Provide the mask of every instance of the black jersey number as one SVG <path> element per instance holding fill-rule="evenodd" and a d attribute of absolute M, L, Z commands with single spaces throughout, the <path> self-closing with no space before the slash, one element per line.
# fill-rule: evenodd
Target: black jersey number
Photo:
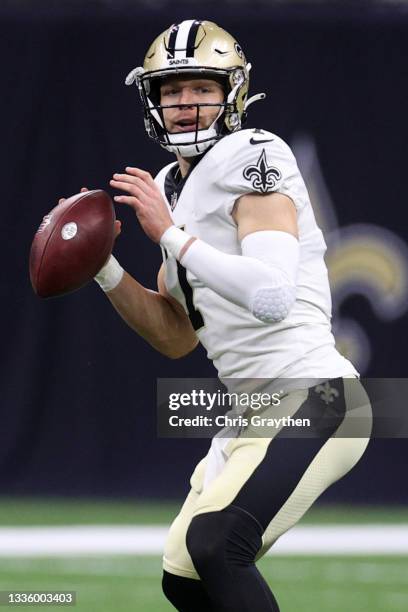
<path fill-rule="evenodd" d="M 179 284 L 184 296 L 188 312 L 188 315 L 194 330 L 196 331 L 200 329 L 204 326 L 204 321 L 202 315 L 199 310 L 196 309 L 193 300 L 193 290 L 187 279 L 187 273 L 185 268 L 176 260 L 177 266 L 177 273 Z M 168 256 L 167 250 L 163 248 L 165 260 L 167 260 Z M 183 224 L 180 229 L 184 230 L 185 226 Z"/>
<path fill-rule="evenodd" d="M 193 300 L 193 290 L 187 279 L 186 269 L 177 261 L 177 271 L 180 287 L 184 295 L 188 312 L 188 315 L 194 329 L 196 331 L 204 326 L 204 321 L 200 311 L 196 309 Z"/>

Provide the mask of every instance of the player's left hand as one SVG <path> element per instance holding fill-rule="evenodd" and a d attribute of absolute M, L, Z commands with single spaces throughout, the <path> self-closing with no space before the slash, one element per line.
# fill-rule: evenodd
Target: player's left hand
<path fill-rule="evenodd" d="M 126 174 L 115 173 L 110 181 L 110 186 L 126 192 L 130 195 L 115 196 L 114 200 L 119 203 L 123 203 L 128 205 L 134 210 L 143 229 L 149 238 L 158 244 L 163 234 L 173 223 L 162 195 L 158 187 L 149 173 L 134 167 L 126 167 Z"/>

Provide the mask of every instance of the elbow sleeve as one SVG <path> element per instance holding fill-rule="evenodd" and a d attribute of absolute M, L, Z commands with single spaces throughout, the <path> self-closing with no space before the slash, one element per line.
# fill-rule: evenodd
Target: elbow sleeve
<path fill-rule="evenodd" d="M 255 232 L 246 236 L 241 243 L 243 255 L 256 259 L 269 269 L 265 276 L 263 285 L 254 287 L 251 303 L 251 312 L 259 320 L 265 323 L 276 323 L 286 319 L 296 299 L 296 284 L 299 256 L 299 242 L 293 235 L 283 232 L 270 230 Z"/>
<path fill-rule="evenodd" d="M 192 242 L 184 252 L 183 248 L 192 238 L 180 230 L 173 227 L 165 233 L 162 244 L 180 260 L 183 266 L 193 274 L 210 289 L 225 299 L 248 310 L 259 320 L 265 323 L 275 323 L 283 320 L 289 313 L 296 299 L 296 280 L 299 256 L 299 244 L 297 239 L 287 232 L 271 230 L 259 231 L 247 235 L 241 242 L 242 255 L 225 254 L 199 239 Z"/>

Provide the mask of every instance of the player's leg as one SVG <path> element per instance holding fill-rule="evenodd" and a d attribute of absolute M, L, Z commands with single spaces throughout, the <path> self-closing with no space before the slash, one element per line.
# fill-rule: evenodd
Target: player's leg
<path fill-rule="evenodd" d="M 187 547 L 213 605 L 210 609 L 220 612 L 279 612 L 279 607 L 271 590 L 254 563 L 256 556 L 262 545 L 262 529 L 256 520 L 240 508 L 231 505 L 223 510 L 201 514 L 193 518 L 187 533 Z"/>
<path fill-rule="evenodd" d="M 178 576 L 164 570 L 163 573 L 162 586 L 163 592 L 178 612 L 217 612 L 204 588 L 203 583 L 199 580 Z"/>
<path fill-rule="evenodd" d="M 179 612 L 221 612 L 221 608 L 211 600 L 194 566 L 186 544 L 186 535 L 202 491 L 205 471 L 205 459 L 197 465 L 191 479 L 191 490 L 178 515 L 171 526 L 167 539 L 164 552 L 163 567 L 164 567 L 162 585 L 163 591 L 166 597 Z M 257 569 L 253 566 L 254 572 L 259 574 L 256 584 L 261 585 L 262 593 L 268 593 L 269 589 Z M 245 521 L 241 526 L 237 519 L 237 533 L 246 533 L 250 538 L 252 535 L 245 525 Z M 223 533 L 228 531 L 228 525 L 223 525 L 218 512 L 216 518 L 216 525 Z M 267 608 L 274 612 L 278 612 L 279 609 L 270 592 L 269 597 L 274 607 Z M 253 551 L 255 555 L 259 549 L 259 531 L 257 527 L 256 541 Z M 207 523 L 202 532 L 199 526 L 199 532 L 205 539 L 207 536 Z M 253 592 L 251 599 L 252 603 L 258 599 Z"/>
<path fill-rule="evenodd" d="M 355 392 L 359 385 L 356 381 L 352 392 L 343 393 L 343 381 L 332 381 L 340 393 L 329 423 L 323 419 L 320 438 L 287 438 L 282 430 L 273 440 L 241 438 L 232 442 L 229 449 L 229 457 L 223 470 L 200 496 L 196 503 L 196 511 L 187 533 L 187 548 L 206 589 L 217 610 L 224 612 L 275 611 L 279 609 L 271 592 L 255 566 L 255 560 L 269 548 L 277 538 L 294 525 L 324 490 L 350 470 L 363 454 L 368 442 L 367 438 L 344 438 L 350 418 L 362 417 L 369 435 L 369 404 L 364 391 Z M 286 401 L 289 412 L 299 418 L 308 413 L 318 417 L 328 412 L 327 406 L 319 406 L 318 397 L 312 390 L 290 394 Z"/>
<path fill-rule="evenodd" d="M 196 502 L 202 489 L 202 485 L 205 471 L 205 457 L 197 466 L 191 478 L 191 490 L 184 503 L 178 515 L 171 526 L 165 546 L 163 562 L 164 567 L 162 585 L 163 591 L 166 597 L 179 612 L 216 612 L 200 579 L 194 567 L 189 553 L 186 547 L 186 533 L 195 509 Z"/>

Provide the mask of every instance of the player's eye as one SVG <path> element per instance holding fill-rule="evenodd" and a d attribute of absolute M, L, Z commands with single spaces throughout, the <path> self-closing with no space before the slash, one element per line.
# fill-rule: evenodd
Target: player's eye
<path fill-rule="evenodd" d="M 171 96 L 175 95 L 180 92 L 179 91 L 177 88 L 173 87 L 169 88 L 164 88 L 162 91 L 162 96 Z"/>

